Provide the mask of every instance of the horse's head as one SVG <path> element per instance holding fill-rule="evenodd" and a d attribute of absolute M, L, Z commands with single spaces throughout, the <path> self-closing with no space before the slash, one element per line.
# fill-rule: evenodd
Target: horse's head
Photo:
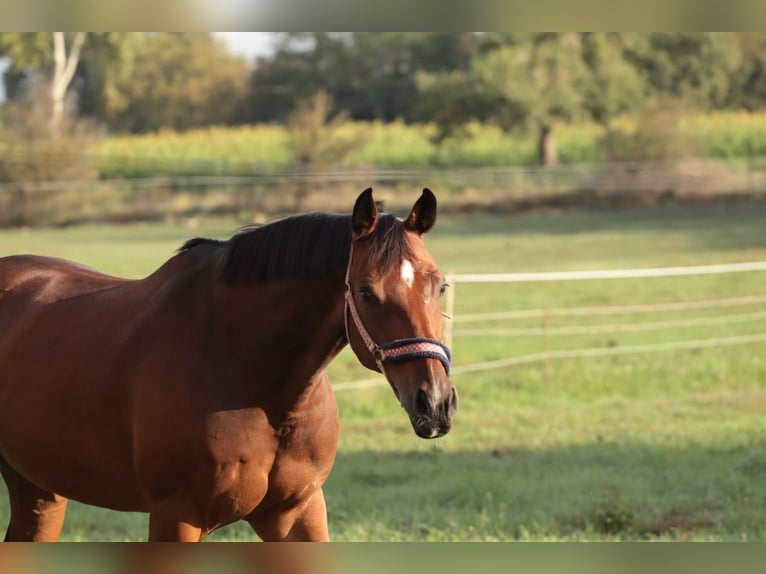
<path fill-rule="evenodd" d="M 368 189 L 357 198 L 352 217 L 352 244 L 346 280 L 346 329 L 350 345 L 360 362 L 368 368 L 383 372 L 408 416 L 417 435 L 424 438 L 436 438 L 449 432 L 458 403 L 457 393 L 449 378 L 450 352 L 442 343 L 442 296 L 447 285 L 433 258 L 425 248 L 423 235 L 431 229 L 436 220 L 436 200 L 431 190 L 425 189 L 405 221 L 386 214 L 380 214 L 372 196 L 372 189 Z"/>

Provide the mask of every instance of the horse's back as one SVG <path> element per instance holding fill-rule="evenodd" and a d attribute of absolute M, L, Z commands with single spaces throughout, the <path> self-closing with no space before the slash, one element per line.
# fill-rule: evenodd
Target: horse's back
<path fill-rule="evenodd" d="M 14 255 L 0 258 L 0 297 L 18 296 L 23 297 L 30 297 L 39 302 L 49 302 L 108 287 L 122 283 L 127 280 L 107 275 L 89 267 L 61 259 L 32 255 Z"/>
<path fill-rule="evenodd" d="M 60 259 L 31 255 L 15 255 L 0 258 L 0 349 L 9 342 L 9 338 L 14 338 L 24 331 L 24 325 L 32 323 L 39 314 L 46 313 L 50 305 L 59 301 L 118 285 L 126 280 L 103 274 L 94 269 L 72 262 Z"/>

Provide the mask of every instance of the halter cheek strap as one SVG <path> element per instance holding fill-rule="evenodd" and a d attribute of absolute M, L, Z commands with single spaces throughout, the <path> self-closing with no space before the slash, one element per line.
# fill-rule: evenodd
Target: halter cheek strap
<path fill-rule="evenodd" d="M 439 341 L 427 338 L 412 338 L 400 339 L 378 345 L 372 338 L 363 323 L 355 305 L 349 281 L 349 276 L 353 252 L 353 240 L 345 280 L 345 299 L 344 320 L 347 339 L 350 343 L 348 320 L 349 314 L 355 326 L 365 345 L 372 355 L 380 371 L 385 374 L 384 364 L 399 362 L 415 359 L 428 358 L 439 360 L 444 367 L 448 376 L 450 372 L 451 353 L 448 347 Z"/>

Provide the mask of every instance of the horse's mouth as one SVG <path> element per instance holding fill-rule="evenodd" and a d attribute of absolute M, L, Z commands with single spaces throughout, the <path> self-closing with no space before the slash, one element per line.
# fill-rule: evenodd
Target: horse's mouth
<path fill-rule="evenodd" d="M 413 429 L 418 437 L 425 439 L 433 439 L 442 437 L 449 433 L 452 425 L 451 420 L 446 419 L 435 421 L 429 419 L 425 420 L 421 416 L 411 420 Z"/>

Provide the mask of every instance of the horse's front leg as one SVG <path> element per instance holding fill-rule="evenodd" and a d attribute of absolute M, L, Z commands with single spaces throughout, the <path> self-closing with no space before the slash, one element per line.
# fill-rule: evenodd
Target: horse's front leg
<path fill-rule="evenodd" d="M 258 517 L 248 521 L 263 541 L 329 541 L 326 506 L 323 491 L 319 487 L 307 501 L 300 505 L 285 511 Z"/>
<path fill-rule="evenodd" d="M 150 542 L 199 542 L 202 538 L 202 533 L 201 528 L 179 519 L 179 513 L 174 511 L 170 508 L 164 508 L 162 506 L 151 509 L 149 523 L 149 536 L 148 538 Z"/>

